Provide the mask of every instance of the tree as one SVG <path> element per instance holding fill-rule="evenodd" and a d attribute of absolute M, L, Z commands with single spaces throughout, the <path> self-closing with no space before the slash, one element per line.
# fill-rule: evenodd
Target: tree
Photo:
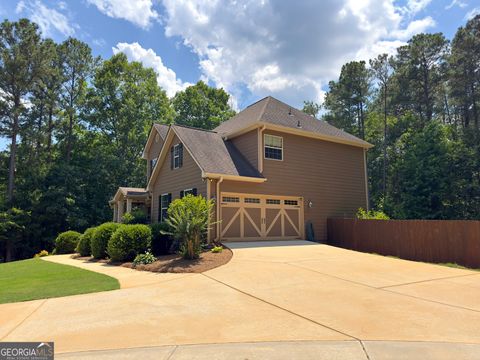
<path fill-rule="evenodd" d="M 388 112 L 387 107 L 388 89 L 388 85 L 391 77 L 392 71 L 392 67 L 388 58 L 388 54 L 381 54 L 376 58 L 370 61 L 370 65 L 371 71 L 374 77 L 379 83 L 383 99 L 384 118 L 383 127 L 383 194 L 384 198 L 386 196 L 387 156 L 387 116 Z"/>
<path fill-rule="evenodd" d="M 39 79 L 43 69 L 41 40 L 38 26 L 26 19 L 21 19 L 17 22 L 3 21 L 0 27 L 0 83 L 2 115 L 0 126 L 1 134 L 6 135 L 10 140 L 10 155 L 7 192 L 7 201 L 12 203 L 14 195 L 17 146 L 17 138 L 21 125 L 20 121 L 27 108 L 27 101 L 26 96 L 32 91 Z"/>
<path fill-rule="evenodd" d="M 366 105 L 370 90 L 370 77 L 364 61 L 353 61 L 343 65 L 338 82 L 333 81 L 329 82 L 329 90 L 326 94 L 325 99 L 325 108 L 330 112 L 326 118 L 334 125 L 356 134 L 363 139 L 365 138 L 365 117 Z"/>
<path fill-rule="evenodd" d="M 232 117 L 235 113 L 228 103 L 229 101 L 229 94 L 222 89 L 217 89 L 209 86 L 202 81 L 198 81 L 195 85 L 187 87 L 184 91 L 178 92 L 172 100 L 173 106 L 176 113 L 174 122 L 180 125 L 184 125 L 211 130 L 217 126 L 222 122 Z"/>
<path fill-rule="evenodd" d="M 62 74 L 64 81 L 62 86 L 61 101 L 61 106 L 64 111 L 67 118 L 67 122 L 63 131 L 63 139 L 65 142 L 65 159 L 67 164 L 70 162 L 74 138 L 74 128 L 77 122 L 78 113 L 81 105 L 83 104 L 87 82 L 93 71 L 95 62 L 99 60 L 93 58 L 90 47 L 85 43 L 70 37 L 61 44 L 59 50 L 62 67 Z"/>
<path fill-rule="evenodd" d="M 0 246 L 1 244 L 4 250 L 1 257 L 6 262 L 12 261 L 14 258 L 16 248 L 21 241 L 25 236 L 27 224 L 30 222 L 30 214 L 22 210 L 16 208 L 12 208 L 8 210 L 0 213 Z"/>
<path fill-rule="evenodd" d="M 304 105 L 302 111 L 305 113 L 310 115 L 316 118 L 321 108 L 321 105 L 316 103 L 313 101 L 304 101 Z"/>

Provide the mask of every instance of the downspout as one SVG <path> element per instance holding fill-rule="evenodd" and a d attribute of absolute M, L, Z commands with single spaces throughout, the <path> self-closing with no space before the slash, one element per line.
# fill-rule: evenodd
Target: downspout
<path fill-rule="evenodd" d="M 216 203 L 217 207 L 216 212 L 216 227 L 217 237 L 217 241 L 220 241 L 221 237 L 220 230 L 220 200 L 221 202 L 220 195 L 220 184 L 224 181 L 223 176 L 221 176 L 218 180 L 216 186 Z"/>
<path fill-rule="evenodd" d="M 363 148 L 364 154 L 364 167 L 365 185 L 366 203 L 366 210 L 368 211 L 370 210 L 369 201 L 369 196 L 368 179 L 367 160 L 367 149 Z"/>

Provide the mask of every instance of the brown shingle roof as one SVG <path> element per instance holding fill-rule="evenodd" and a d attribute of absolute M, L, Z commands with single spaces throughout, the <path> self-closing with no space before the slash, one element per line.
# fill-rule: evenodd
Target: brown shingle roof
<path fill-rule="evenodd" d="M 265 123 L 314 133 L 332 138 L 340 141 L 345 141 L 363 147 L 371 147 L 369 143 L 333 126 L 322 120 L 317 119 L 272 97 L 269 96 L 249 106 L 230 119 L 222 123 L 214 130 L 224 137 L 249 127 L 257 123 Z"/>
<path fill-rule="evenodd" d="M 165 140 L 169 127 L 170 126 L 162 124 L 156 123 L 155 122 L 154 126 L 157 131 L 162 138 L 164 140 Z"/>
<path fill-rule="evenodd" d="M 228 141 L 224 141 L 222 137 L 216 132 L 176 125 L 173 125 L 175 132 L 186 148 L 187 148 L 205 173 L 213 173 L 227 175 L 254 177 L 262 178 L 262 175 L 250 164 L 233 144 Z"/>

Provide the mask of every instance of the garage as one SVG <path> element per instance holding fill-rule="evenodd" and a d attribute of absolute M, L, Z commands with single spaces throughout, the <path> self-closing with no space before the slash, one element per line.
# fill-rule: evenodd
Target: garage
<path fill-rule="evenodd" d="M 222 241 L 245 241 L 268 240 L 281 240 L 304 239 L 303 201 L 303 197 L 282 196 L 258 194 L 253 194 L 222 192 L 220 206 L 220 219 L 222 219 L 220 225 Z"/>

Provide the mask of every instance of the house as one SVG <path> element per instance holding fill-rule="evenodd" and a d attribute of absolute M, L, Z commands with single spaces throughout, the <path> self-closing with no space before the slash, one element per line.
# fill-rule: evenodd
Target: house
<path fill-rule="evenodd" d="M 112 202 L 114 209 L 114 221 L 119 221 L 125 211 L 129 211 L 136 205 L 148 207 L 152 222 L 161 222 L 167 215 L 167 210 L 171 201 L 187 194 L 200 194 L 215 201 L 215 224 L 209 232 L 209 238 L 223 241 L 285 239 L 300 239 L 306 237 L 306 222 L 312 223 L 316 241 L 326 240 L 326 221 L 328 217 L 353 216 L 359 207 L 367 208 L 366 152 L 372 145 L 325 122 L 308 115 L 272 97 L 266 97 L 248 107 L 212 131 L 174 125 L 154 124 L 144 149 L 143 158 L 147 160 L 147 185 L 145 189 L 129 188 L 119 188 Z"/>

